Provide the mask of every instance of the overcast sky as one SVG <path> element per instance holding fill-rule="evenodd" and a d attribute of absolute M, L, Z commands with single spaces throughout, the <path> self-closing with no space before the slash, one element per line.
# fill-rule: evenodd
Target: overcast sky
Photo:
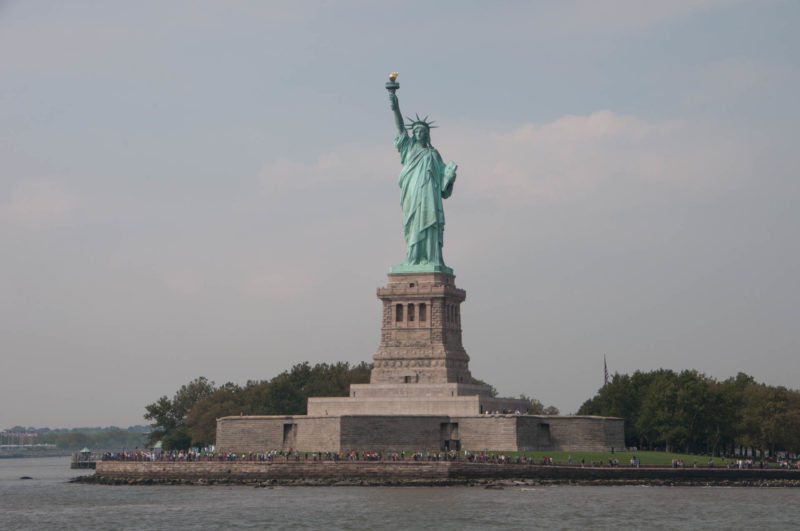
<path fill-rule="evenodd" d="M 268 379 L 300 362 L 370 361 L 379 343 L 380 303 L 374 294 L 391 266 L 404 260 L 393 121 L 384 84 L 389 71 L 399 71 L 401 111 L 438 120 L 432 139 L 444 158 L 460 164 L 454 193 L 446 202 L 445 258 L 468 297 L 462 308 L 463 337 L 473 375 L 493 384 L 505 397 L 525 393 L 570 414 L 602 386 L 604 353 L 610 372 L 695 369 L 720 380 L 743 371 L 766 383 L 796 388 L 800 371 L 800 151 L 798 144 L 800 65 L 800 3 L 793 1 L 326 2 L 32 1 L 0 1 L 0 429 L 16 425 L 61 427 L 141 424 L 145 406 L 201 374 L 218 383 Z"/>

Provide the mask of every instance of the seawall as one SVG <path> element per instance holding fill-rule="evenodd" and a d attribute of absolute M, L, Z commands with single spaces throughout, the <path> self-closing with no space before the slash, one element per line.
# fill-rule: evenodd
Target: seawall
<path fill-rule="evenodd" d="M 433 485 L 488 484 L 495 482 L 522 482 L 526 484 L 595 484 L 616 485 L 637 484 L 660 485 L 684 485 L 767 486 L 800 487 L 800 470 L 767 469 L 685 468 L 659 468 L 549 466 L 533 464 L 502 464 L 461 461 L 249 461 L 142 462 L 120 461 L 103 461 L 97 463 L 95 475 L 83 477 L 80 481 L 107 484 L 273 484 L 296 485 Z"/>

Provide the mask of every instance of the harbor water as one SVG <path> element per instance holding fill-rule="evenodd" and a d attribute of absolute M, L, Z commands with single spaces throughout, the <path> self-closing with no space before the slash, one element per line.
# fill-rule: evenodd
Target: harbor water
<path fill-rule="evenodd" d="M 46 458 L 0 459 L 0 529 L 288 529 L 408 530 L 413 529 L 459 530 L 476 529 L 607 529 L 618 528 L 645 529 L 783 529 L 800 527 L 800 488 L 551 486 L 547 487 L 508 487 L 498 490 L 475 487 L 293 487 L 256 488 L 245 486 L 112 486 L 68 483 L 71 478 L 91 472 L 70 469 L 70 458 Z"/>

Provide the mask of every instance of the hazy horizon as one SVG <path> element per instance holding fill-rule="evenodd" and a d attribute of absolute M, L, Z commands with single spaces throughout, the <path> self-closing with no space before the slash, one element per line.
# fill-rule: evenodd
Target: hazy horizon
<path fill-rule="evenodd" d="M 795 388 L 800 362 L 800 246 L 800 156 L 797 147 L 800 3 L 788 1 L 720 1 L 406 2 L 400 7 L 368 2 L 42 2 L 0 1 L 0 294 L 0 428 L 144 425 L 144 407 L 201 375 L 219 384 L 271 378 L 298 363 L 370 362 L 380 339 L 380 303 L 374 294 L 391 267 L 404 259 L 393 121 L 384 84 L 390 71 L 399 71 L 401 111 L 437 120 L 431 143 L 460 166 L 453 193 L 445 202 L 444 258 L 468 296 L 462 307 L 463 338 L 473 376 L 493 384 L 502 396 L 528 395 L 571 414 L 603 384 L 603 355 L 613 372 L 694 369 L 721 380 L 743 371 L 761 382 Z"/>

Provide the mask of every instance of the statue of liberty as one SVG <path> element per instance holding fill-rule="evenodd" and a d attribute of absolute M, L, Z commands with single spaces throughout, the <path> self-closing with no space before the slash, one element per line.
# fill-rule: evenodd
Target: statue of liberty
<path fill-rule="evenodd" d="M 397 74 L 393 72 L 386 86 L 390 93 L 390 105 L 394 115 L 397 132 L 394 143 L 399 152 L 403 168 L 399 177 L 407 261 L 391 268 L 390 273 L 441 272 L 452 274 L 452 270 L 445 265 L 442 257 L 443 235 L 445 221 L 442 200 L 451 195 L 456 175 L 457 166 L 452 160 L 445 166 L 439 153 L 430 143 L 430 129 L 435 127 L 424 118 L 409 119 L 407 127 L 399 110 L 399 103 L 395 92 L 400 86 L 395 81 Z M 410 137 L 405 127 L 411 131 Z"/>

